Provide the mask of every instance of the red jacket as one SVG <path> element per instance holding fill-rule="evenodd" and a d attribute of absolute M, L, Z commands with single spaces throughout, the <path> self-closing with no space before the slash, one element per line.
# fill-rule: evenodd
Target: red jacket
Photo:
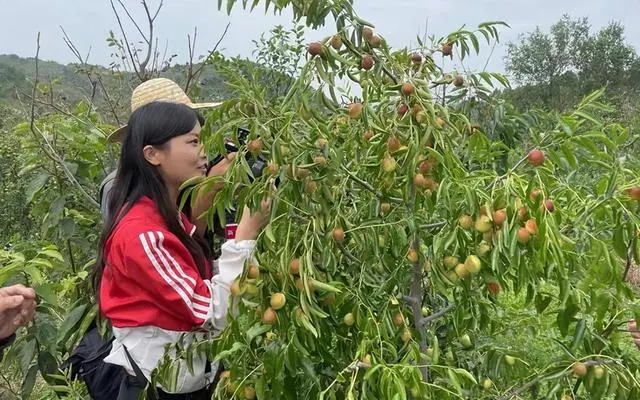
<path fill-rule="evenodd" d="M 187 342 L 201 339 L 204 331 L 220 332 L 226 325 L 226 317 L 229 304 L 230 285 L 242 272 L 245 263 L 252 255 L 256 241 L 240 241 L 230 240 L 222 245 L 217 274 L 209 279 L 202 279 L 193 258 L 177 237 L 169 232 L 154 203 L 148 198 L 143 198 L 131 208 L 118 224 L 105 244 L 106 263 L 100 287 L 100 311 L 112 322 L 115 341 L 109 357 L 104 358 L 106 362 L 124 366 L 130 374 L 134 374 L 123 350 L 124 345 L 148 379 L 163 356 L 167 345 L 176 343 L 187 334 Z M 199 356 L 193 362 L 193 374 L 186 367 L 180 368 L 176 383 L 169 385 L 161 383 L 165 390 L 176 393 L 184 393 L 197 390 L 205 386 L 215 371 L 205 373 L 205 357 Z M 195 226 L 181 213 L 181 224 L 189 234 L 195 233 Z M 209 276 L 211 267 L 207 265 Z"/>
<path fill-rule="evenodd" d="M 111 320 L 113 326 L 118 328 L 151 325 L 170 330 L 189 331 L 205 322 L 211 301 L 211 295 L 209 289 L 200 276 L 195 261 L 187 249 L 176 236 L 169 232 L 153 201 L 145 197 L 136 203 L 117 225 L 105 246 L 106 265 L 100 287 L 100 305 L 105 316 Z M 196 227 L 181 213 L 181 222 L 186 231 L 192 235 Z M 210 275 L 210 266 L 207 262 L 207 268 Z"/>

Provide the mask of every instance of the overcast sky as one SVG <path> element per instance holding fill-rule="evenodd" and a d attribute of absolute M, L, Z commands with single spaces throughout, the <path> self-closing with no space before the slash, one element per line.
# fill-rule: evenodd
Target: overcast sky
<path fill-rule="evenodd" d="M 482 21 L 499 20 L 507 22 L 512 28 L 502 30 L 502 44 L 497 47 L 488 62 L 488 70 L 503 71 L 504 43 L 516 40 L 519 34 L 533 30 L 537 25 L 546 30 L 565 13 L 575 17 L 588 16 L 594 30 L 612 21 L 618 21 L 625 25 L 627 41 L 640 49 L 640 2 L 636 0 L 618 0 L 614 2 L 600 0 L 355 0 L 355 7 L 360 16 L 374 23 L 378 32 L 394 47 L 402 47 L 414 44 L 416 35 L 424 35 L 426 23 L 430 34 L 442 36 L 464 24 L 473 28 Z M 36 36 L 41 31 L 41 58 L 66 63 L 75 60 L 63 41 L 60 26 L 64 27 L 82 53 L 92 48 L 90 62 L 108 65 L 110 52 L 105 40 L 110 29 L 118 28 L 108 0 L 0 0 L 0 53 L 11 53 L 23 56 L 34 56 Z M 198 53 L 205 53 L 217 40 L 229 21 L 230 29 L 221 46 L 225 55 L 231 56 L 238 55 L 250 57 L 254 47 L 252 40 L 259 38 L 261 33 L 278 24 L 291 25 L 291 14 L 265 15 L 263 7 L 259 7 L 252 13 L 243 11 L 237 5 L 230 16 L 217 10 L 217 0 L 166 0 L 157 22 L 157 34 L 162 43 L 168 41 L 170 53 L 178 53 L 180 62 L 186 60 L 186 35 L 198 27 Z M 468 66 L 480 70 L 487 61 L 491 49 L 486 48 L 479 58 L 471 60 Z M 314 40 L 333 32 L 334 26 L 330 25 L 318 32 L 307 31 L 307 39 Z M 142 9 L 139 0 L 124 0 L 134 14 L 140 17 Z M 153 6 L 160 0 L 149 0 Z"/>

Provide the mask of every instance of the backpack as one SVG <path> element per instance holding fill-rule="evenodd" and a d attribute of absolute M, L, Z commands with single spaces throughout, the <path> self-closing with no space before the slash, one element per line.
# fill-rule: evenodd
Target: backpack
<path fill-rule="evenodd" d="M 85 334 L 77 347 L 62 366 L 62 369 L 71 368 L 71 378 L 80 380 L 84 382 L 88 389 L 91 399 L 96 400 L 113 400 L 117 398 L 120 386 L 127 375 L 126 371 L 122 366 L 106 363 L 104 362 L 104 358 L 110 353 L 114 339 L 113 335 L 108 339 L 103 338 L 100 334 L 97 326 L 94 323 Z"/>

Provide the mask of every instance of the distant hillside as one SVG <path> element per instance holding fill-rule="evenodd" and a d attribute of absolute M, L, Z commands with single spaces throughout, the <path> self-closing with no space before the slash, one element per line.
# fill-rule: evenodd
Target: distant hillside
<path fill-rule="evenodd" d="M 39 82 L 52 83 L 56 94 L 56 99 L 70 105 L 91 97 L 92 87 L 85 71 L 80 70 L 80 64 L 73 64 L 63 65 L 56 62 L 39 60 L 38 65 Z M 28 104 L 33 86 L 33 79 L 35 75 L 35 58 L 24 58 L 14 55 L 0 54 L 0 104 L 15 107 L 20 106 L 19 99 Z M 124 116 L 128 113 L 129 101 L 132 89 L 136 82 L 132 74 L 117 75 L 102 66 L 89 66 L 90 71 L 95 74 L 100 74 L 111 99 L 116 101 L 119 105 L 118 113 Z M 230 93 L 223 80 L 212 66 L 206 66 L 203 70 L 199 81 L 200 87 L 199 98 L 211 101 L 229 97 Z M 174 65 L 160 75 L 178 82 L 181 86 L 187 78 L 186 65 Z M 94 100 L 96 106 L 100 109 L 105 105 L 104 100 L 99 93 Z"/>

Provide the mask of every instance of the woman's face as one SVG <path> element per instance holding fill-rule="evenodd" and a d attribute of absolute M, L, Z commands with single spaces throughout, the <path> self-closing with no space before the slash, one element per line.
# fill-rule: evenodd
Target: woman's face
<path fill-rule="evenodd" d="M 205 175 L 207 170 L 207 159 L 203 151 L 203 147 L 200 138 L 200 134 L 201 126 L 197 121 L 196 124 L 191 131 L 183 135 L 177 136 L 171 139 L 161 148 L 156 150 L 157 167 L 166 184 L 173 189 L 177 189 L 186 181 L 194 177 Z"/>

